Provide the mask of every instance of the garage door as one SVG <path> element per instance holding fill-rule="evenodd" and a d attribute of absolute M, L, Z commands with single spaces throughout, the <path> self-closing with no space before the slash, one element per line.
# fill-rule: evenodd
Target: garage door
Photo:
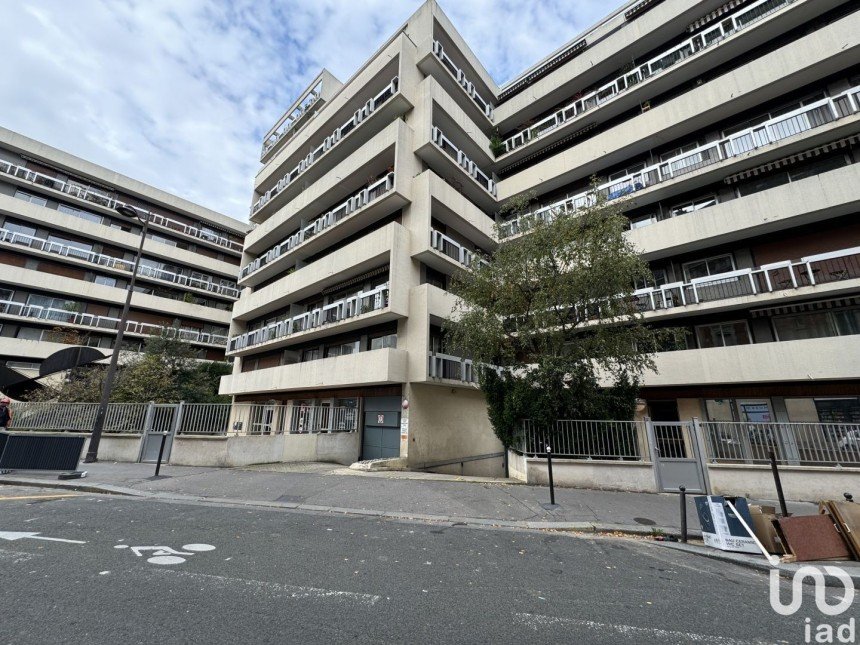
<path fill-rule="evenodd" d="M 400 457 L 400 397 L 371 397 L 364 399 L 364 421 L 361 460 L 384 458 Z"/>

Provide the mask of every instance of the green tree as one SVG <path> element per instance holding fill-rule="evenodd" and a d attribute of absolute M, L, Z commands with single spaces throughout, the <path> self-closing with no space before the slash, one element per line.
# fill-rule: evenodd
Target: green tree
<path fill-rule="evenodd" d="M 558 212 L 542 218 L 529 215 L 533 195 L 525 195 L 503 205 L 502 214 L 519 218 L 521 235 L 505 240 L 491 256 L 456 275 L 451 289 L 459 298 L 450 322 L 446 326 L 451 349 L 471 356 L 478 367 L 479 383 L 487 398 L 489 417 L 498 436 L 507 447 L 517 439 L 522 418 L 529 418 L 550 434 L 556 419 L 629 419 L 633 417 L 636 396 L 643 372 L 654 369 L 653 352 L 675 332 L 648 328 L 630 295 L 634 284 L 651 279 L 650 271 L 624 234 L 626 220 L 617 201 L 609 202 L 594 189 L 586 205 L 573 216 Z"/>

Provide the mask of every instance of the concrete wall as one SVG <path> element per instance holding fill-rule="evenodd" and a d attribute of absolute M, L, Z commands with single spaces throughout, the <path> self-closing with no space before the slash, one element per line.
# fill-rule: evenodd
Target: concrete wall
<path fill-rule="evenodd" d="M 480 455 L 503 452 L 503 446 L 494 433 L 488 418 L 483 394 L 477 389 L 412 383 L 408 388 L 406 396 L 410 402 L 409 413 L 409 439 L 406 458 L 409 468 L 422 468 L 424 464 Z M 458 474 L 500 476 L 504 474 L 503 457 L 433 468 L 432 471 Z"/>
<path fill-rule="evenodd" d="M 814 502 L 824 499 L 843 499 L 842 492 L 860 493 L 860 468 L 832 468 L 779 466 L 781 480 L 786 499 Z M 730 494 L 762 499 L 776 499 L 777 495 L 772 474 L 768 466 L 736 465 L 708 465 L 713 494 Z"/>
<path fill-rule="evenodd" d="M 553 460 L 553 476 L 555 485 L 565 487 L 638 492 L 658 492 L 651 463 L 634 462 L 579 460 Z M 548 485 L 548 478 L 546 460 L 537 458 L 525 458 L 527 477 L 527 484 Z"/>

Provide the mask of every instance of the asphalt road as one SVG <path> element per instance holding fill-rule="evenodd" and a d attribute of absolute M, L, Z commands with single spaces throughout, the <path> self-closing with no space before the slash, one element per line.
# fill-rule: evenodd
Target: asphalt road
<path fill-rule="evenodd" d="M 804 616 L 822 623 L 809 591 L 799 614 L 784 619 L 770 609 L 765 575 L 641 541 L 583 538 L 558 533 L 469 528 L 338 516 L 52 492 L 43 489 L 0 487 L 0 643 L 354 643 L 690 643 L 803 642 Z M 139 550 L 131 547 L 170 547 L 162 550 Z M 83 542 L 47 541 L 44 537 Z"/>

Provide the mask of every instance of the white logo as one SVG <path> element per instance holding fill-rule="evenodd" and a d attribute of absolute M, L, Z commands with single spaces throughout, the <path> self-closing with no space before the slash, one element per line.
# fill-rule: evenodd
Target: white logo
<path fill-rule="evenodd" d="M 804 579 L 810 577 L 814 582 L 815 603 L 821 613 L 828 616 L 837 616 L 848 610 L 854 601 L 855 591 L 852 579 L 843 569 L 833 566 L 823 566 L 824 571 L 841 582 L 845 590 L 845 595 L 835 606 L 827 603 L 825 579 L 822 571 L 815 567 L 809 566 L 803 566 L 794 573 L 791 589 L 791 601 L 786 605 L 782 603 L 780 595 L 779 572 L 775 569 L 770 570 L 770 603 L 773 610 L 779 614 L 786 617 L 793 615 L 800 609 L 802 602 L 802 588 Z"/>

